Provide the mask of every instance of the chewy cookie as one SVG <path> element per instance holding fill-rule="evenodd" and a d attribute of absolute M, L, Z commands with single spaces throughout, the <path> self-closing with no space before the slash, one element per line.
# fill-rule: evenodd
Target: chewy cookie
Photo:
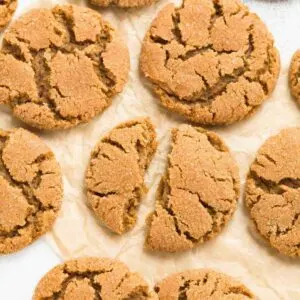
<path fill-rule="evenodd" d="M 0 31 L 2 31 L 10 21 L 16 9 L 17 5 L 17 0 L 0 0 Z"/>
<path fill-rule="evenodd" d="M 255 299 L 255 298 L 251 291 L 241 283 L 230 276 L 208 269 L 200 269 L 196 270 L 192 270 L 174 274 L 166 278 L 156 285 L 155 290 L 158 295 L 160 300 L 174 300 L 178 299 L 197 300 L 203 299 L 210 300 L 238 300 Z"/>
<path fill-rule="evenodd" d="M 156 299 L 149 290 L 147 283 L 142 278 L 139 274 L 131 272 L 126 265 L 116 260 L 100 258 L 78 258 L 80 259 L 71 260 L 63 264 L 57 266 L 48 272 L 39 282 L 34 293 L 33 300 L 52 299 L 77 300 L 83 300 L 96 299 L 109 300 L 113 299 L 117 300 L 136 299 L 142 300 L 151 299 Z"/>
<path fill-rule="evenodd" d="M 122 90 L 128 76 L 129 66 L 129 58 L 128 49 L 115 31 L 107 22 L 103 20 L 100 14 L 88 8 L 67 5 L 65 6 L 57 6 L 51 10 L 43 9 L 33 10 L 22 17 L 12 25 L 4 36 L 2 51 L 0 58 L 0 102 L 8 104 L 12 109 L 14 115 L 31 126 L 43 129 L 57 129 L 71 127 L 83 122 L 87 122 L 100 113 L 111 103 L 111 98 Z"/>
<path fill-rule="evenodd" d="M 251 217 L 261 235 L 269 241 L 270 245 L 283 254 L 290 256 L 300 256 L 300 128 L 283 129 L 279 134 L 268 139 L 259 150 L 255 160 L 252 164 L 248 176 L 246 190 L 246 204 L 249 209 Z"/>
<path fill-rule="evenodd" d="M 224 142 L 215 133 L 187 125 L 182 125 L 177 129 L 172 130 L 172 147 L 169 157 L 168 167 L 165 177 L 162 178 L 157 195 L 155 211 L 148 218 L 148 233 L 146 239 L 146 247 L 152 250 L 171 252 L 183 251 L 192 248 L 197 244 L 205 242 L 215 236 L 231 218 L 236 208 L 240 189 L 238 169 L 234 160 Z"/>
<path fill-rule="evenodd" d="M 144 6 L 149 5 L 155 2 L 157 0 L 90 0 L 90 3 L 97 6 L 104 7 L 111 6 L 109 5 L 125 8 L 141 7 Z"/>
<path fill-rule="evenodd" d="M 289 82 L 291 93 L 300 104 L 300 50 L 298 50 L 294 55 L 292 59 L 292 60 L 289 72 Z"/>
<path fill-rule="evenodd" d="M 98 219 L 111 230 L 116 233 L 121 234 L 132 228 L 136 222 L 136 211 L 146 190 L 144 183 L 144 178 L 145 172 L 153 156 L 156 149 L 156 134 L 153 126 L 149 119 L 143 119 L 142 118 L 123 123 L 116 127 L 98 143 L 92 153 L 90 163 L 86 175 L 86 182 L 88 203 L 95 213 Z"/>
<path fill-rule="evenodd" d="M 214 125 L 229 124 L 245 118 L 257 109 L 273 90 L 277 80 L 280 66 L 279 55 L 274 45 L 273 37 L 256 14 L 250 13 L 247 7 L 237 0 L 184 0 L 180 8 L 176 8 L 172 3 L 165 6 L 153 22 L 144 39 L 140 61 L 142 72 L 152 83 L 155 91 L 163 105 L 170 110 L 178 113 L 197 123 Z"/>
<path fill-rule="evenodd" d="M 51 228 L 56 218 L 61 205 L 62 193 L 63 193 L 61 171 L 52 151 L 46 146 L 42 140 L 33 134 L 23 129 L 17 129 L 10 131 L 0 131 L 0 254 L 5 254 L 17 251 L 27 246 L 46 232 Z"/>

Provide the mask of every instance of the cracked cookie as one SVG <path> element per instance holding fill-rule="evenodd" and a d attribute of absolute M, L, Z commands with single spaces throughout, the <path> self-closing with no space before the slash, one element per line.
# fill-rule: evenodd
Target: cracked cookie
<path fill-rule="evenodd" d="M 172 130 L 172 148 L 169 155 L 168 168 L 166 174 L 162 179 L 158 190 L 155 210 L 148 218 L 148 231 L 146 239 L 146 248 L 157 251 L 174 252 L 187 250 L 210 239 L 220 232 L 232 216 L 236 209 L 239 196 L 240 185 L 238 168 L 226 145 L 215 133 L 187 125 L 182 125 L 177 129 Z"/>
<path fill-rule="evenodd" d="M 300 128 L 290 128 L 282 130 L 279 134 L 268 139 L 259 150 L 255 160 L 251 165 L 247 180 L 245 201 L 251 216 L 258 230 L 263 237 L 269 241 L 270 245 L 283 254 L 290 256 L 300 256 Z"/>
<path fill-rule="evenodd" d="M 178 273 L 169 276 L 156 285 L 155 290 L 160 300 L 174 300 L 178 299 L 197 300 L 201 299 L 212 300 L 228 300 L 233 299 L 238 300 L 255 299 L 255 297 L 248 288 L 238 281 L 228 275 L 208 269 L 199 269 L 197 270 L 191 270 Z"/>
<path fill-rule="evenodd" d="M 16 9 L 17 5 L 17 0 L 1 0 L 0 3 L 0 31 L 2 31 L 10 21 Z"/>
<path fill-rule="evenodd" d="M 170 110 L 178 113 L 197 123 L 214 125 L 229 124 L 243 119 L 253 113 L 272 92 L 278 78 L 280 65 L 278 52 L 274 46 L 273 38 L 263 23 L 256 14 L 250 13 L 247 7 L 237 0 L 185 0 L 179 9 L 172 4 L 165 6 L 153 22 L 144 39 L 140 61 L 141 70 L 152 83 L 154 90 L 163 106 Z"/>
<path fill-rule="evenodd" d="M 296 100 L 300 103 L 300 50 L 298 50 L 294 55 L 292 59 L 292 60 L 289 72 L 289 82 L 291 93 Z"/>
<path fill-rule="evenodd" d="M 147 189 L 144 184 L 144 175 L 153 156 L 156 149 L 156 135 L 155 130 L 151 122 L 148 118 L 138 118 L 121 124 L 115 128 L 97 144 L 91 155 L 91 159 L 86 174 L 86 183 L 88 203 L 100 221 L 113 232 L 121 234 L 131 229 L 136 224 L 136 213 L 141 200 Z"/>
<path fill-rule="evenodd" d="M 2 51 L 0 55 L 0 102 L 8 104 L 11 108 L 15 116 L 31 126 L 43 129 L 58 129 L 71 127 L 83 122 L 87 122 L 100 113 L 111 104 L 111 98 L 122 90 L 127 79 L 129 70 L 129 58 L 128 49 L 114 29 L 103 19 L 99 13 L 87 8 L 69 5 L 57 6 L 51 10 L 43 9 L 32 10 L 13 24 L 4 36 Z"/>
<path fill-rule="evenodd" d="M 112 299 L 117 300 L 137 299 L 141 300 L 152 299 L 157 299 L 149 289 L 148 285 L 139 274 L 131 272 L 126 265 L 116 260 L 101 258 L 78 258 L 80 259 L 71 260 L 55 267 L 46 274 L 39 282 L 34 293 L 33 300 L 52 299 L 77 300 L 84 300 L 97 299 L 108 300 Z"/>
<path fill-rule="evenodd" d="M 16 130 L 6 131 L 0 130 L 0 254 L 6 254 L 18 251 L 30 244 L 42 235 L 51 229 L 60 208 L 63 191 L 61 173 L 60 168 L 50 148 L 39 138 L 33 134 L 23 129 L 14 129 Z"/>
<path fill-rule="evenodd" d="M 152 4 L 153 3 L 157 1 L 155 0 L 90 0 L 90 2 L 93 6 L 94 5 L 102 7 L 107 7 L 111 5 L 123 8 L 129 8 L 140 7 Z"/>

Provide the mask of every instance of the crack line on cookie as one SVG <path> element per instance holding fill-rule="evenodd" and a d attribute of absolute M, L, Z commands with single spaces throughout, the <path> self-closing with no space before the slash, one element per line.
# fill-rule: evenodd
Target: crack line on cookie
<path fill-rule="evenodd" d="M 52 205 L 44 206 L 42 202 L 34 195 L 34 190 L 38 189 L 42 176 L 51 173 L 43 173 L 39 170 L 37 171 L 35 176 L 30 183 L 28 182 L 20 182 L 16 180 L 10 175 L 10 171 L 6 166 L 3 160 L 2 155 L 5 145 L 9 140 L 9 135 L 6 138 L 2 140 L 2 146 L 0 150 L 0 176 L 6 179 L 10 186 L 20 189 L 25 197 L 28 203 L 32 207 L 30 213 L 26 216 L 25 220 L 24 225 L 18 225 L 8 232 L 4 231 L 0 231 L 0 238 L 13 238 L 20 235 L 19 231 L 27 227 L 36 222 L 37 215 L 46 211 L 51 211 L 56 212 L 57 208 Z M 40 164 L 49 159 L 49 153 L 47 154 L 43 154 L 36 158 L 30 165 L 36 164 L 36 163 Z M 50 159 L 53 155 L 50 151 Z"/>
<path fill-rule="evenodd" d="M 210 115 L 211 120 L 214 121 L 216 117 L 216 112 L 211 108 L 212 103 L 220 96 L 228 92 L 227 87 L 232 84 L 239 82 L 240 79 L 251 83 L 257 83 L 261 86 L 262 92 L 265 98 L 270 92 L 270 87 L 265 76 L 267 74 L 271 75 L 276 73 L 273 67 L 275 53 L 271 53 L 273 40 L 267 46 L 266 52 L 267 58 L 263 66 L 255 71 L 255 76 L 249 62 L 255 49 L 254 35 L 255 23 L 252 22 L 247 30 L 248 32 L 248 49 L 245 50 L 242 58 L 244 62 L 244 67 L 234 70 L 234 73 L 221 76 L 218 83 L 212 87 L 208 87 L 207 82 L 202 74 L 196 73 L 202 80 L 205 88 L 201 91 L 187 97 L 179 97 L 176 93 L 172 91 L 161 82 L 150 77 L 153 83 L 154 89 L 166 106 L 169 101 L 184 105 L 183 109 L 187 109 L 186 114 L 190 115 L 199 105 L 207 110 Z M 148 33 L 148 41 L 155 44 L 159 44 L 161 49 L 165 50 L 165 67 L 172 72 L 172 68 L 168 68 L 168 62 L 171 56 L 166 46 L 170 44 L 175 40 L 181 45 L 186 48 L 187 42 L 183 41 L 180 26 L 180 13 L 184 6 L 184 2 L 181 7 L 175 9 L 171 17 L 174 25 L 171 31 L 175 37 L 169 40 L 162 38 L 158 34 Z M 193 46 L 193 49 L 187 49 L 186 53 L 179 56 L 173 60 L 179 59 L 184 61 L 208 51 L 218 54 L 225 54 L 236 53 L 239 51 L 225 51 L 227 50 L 218 51 L 214 48 L 212 43 L 205 45 L 201 48 Z M 208 28 L 210 35 L 216 21 L 221 17 L 227 25 L 222 5 L 218 1 L 213 1 L 214 11 L 211 15 L 210 24 Z M 246 90 L 241 98 L 243 104 L 247 110 L 248 115 L 260 105 L 250 102 Z M 250 15 L 250 13 L 247 9 L 242 15 L 243 8 L 240 4 L 234 13 L 233 11 L 229 16 L 230 17 L 240 14 L 242 19 Z M 180 109 L 173 107 L 176 111 Z M 234 109 L 231 114 L 234 115 Z"/>
<path fill-rule="evenodd" d="M 104 24 L 101 32 L 97 35 L 96 42 L 90 41 L 77 41 L 73 29 L 74 23 L 72 19 L 67 17 L 64 13 L 53 13 L 55 20 L 61 25 L 62 25 L 69 38 L 69 42 L 62 46 L 57 46 L 51 42 L 49 49 L 39 50 L 32 49 L 29 44 L 29 41 L 16 35 L 15 39 L 22 45 L 27 47 L 31 57 L 30 61 L 26 58 L 19 45 L 11 43 L 7 40 L 4 40 L 3 45 L 3 52 L 14 56 L 18 60 L 25 62 L 29 62 L 33 70 L 39 98 L 37 101 L 33 101 L 29 95 L 20 95 L 14 96 L 10 101 L 12 108 L 28 103 L 33 103 L 40 106 L 46 106 L 52 114 L 54 119 L 61 122 L 66 123 L 77 121 L 81 122 L 83 116 L 63 116 L 53 98 L 49 96 L 52 88 L 63 98 L 65 98 L 62 94 L 57 86 L 53 86 L 50 82 L 51 69 L 47 64 L 45 56 L 45 52 L 51 54 L 52 58 L 59 52 L 66 54 L 71 54 L 76 55 L 77 51 L 81 53 L 91 61 L 93 62 L 95 73 L 99 80 L 105 87 L 102 91 L 105 97 L 105 101 L 109 104 L 110 99 L 115 93 L 114 89 L 116 85 L 116 79 L 113 73 L 105 67 L 102 56 L 112 39 L 110 28 Z M 85 51 L 91 46 L 98 46 L 97 59 Z M 58 28 L 53 28 L 57 31 L 57 35 L 60 32 Z M 38 64 L 35 66 L 35 61 Z"/>

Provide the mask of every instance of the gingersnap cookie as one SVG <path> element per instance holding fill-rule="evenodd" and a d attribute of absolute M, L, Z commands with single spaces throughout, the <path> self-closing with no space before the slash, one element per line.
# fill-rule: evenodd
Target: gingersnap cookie
<path fill-rule="evenodd" d="M 17 5 L 17 0 L 1 0 L 0 3 L 0 31 L 2 31 L 7 25 L 10 21 L 16 9 Z"/>
<path fill-rule="evenodd" d="M 300 50 L 298 50 L 294 55 L 292 59 L 292 60 L 289 72 L 289 82 L 291 93 L 298 102 L 300 102 Z"/>
<path fill-rule="evenodd" d="M 273 38 L 263 23 L 256 14 L 249 12 L 248 8 L 238 0 L 184 0 L 182 5 L 177 9 L 172 3 L 165 6 L 153 22 L 144 39 L 140 61 L 141 69 L 145 76 L 152 82 L 154 90 L 163 106 L 170 110 L 178 113 L 197 123 L 214 125 L 229 124 L 245 118 L 255 111 L 272 92 L 278 78 L 280 65 L 278 52 L 274 46 Z"/>
<path fill-rule="evenodd" d="M 156 299 L 150 290 L 147 284 L 139 274 L 131 272 L 126 265 L 116 260 L 105 258 L 95 258 L 82 258 L 71 260 L 55 267 L 46 274 L 39 282 L 34 293 L 33 300 L 52 299 L 62 299 L 67 300 L 98 299 L 107 300 L 114 299 L 118 300 L 135 299 L 143 300 L 144 299 Z"/>
<path fill-rule="evenodd" d="M 127 79 L 129 68 L 129 57 L 128 50 L 116 31 L 107 22 L 103 20 L 100 14 L 90 9 L 73 5 L 57 6 L 51 10 L 45 9 L 32 10 L 13 24 L 4 36 L 2 51 L 0 58 L 0 102 L 8 104 L 12 109 L 14 115 L 29 125 L 42 129 L 58 129 L 71 127 L 83 122 L 87 122 L 100 113 L 111 104 L 111 98 L 122 90 Z"/>
<path fill-rule="evenodd" d="M 270 244 L 273 247 L 283 254 L 290 256 L 300 256 L 300 128 L 290 128 L 282 130 L 279 134 L 268 139 L 259 150 L 255 159 L 250 168 L 247 181 L 245 202 L 250 212 L 251 217 L 260 233 Z"/>
<path fill-rule="evenodd" d="M 90 206 L 100 221 L 113 232 L 121 234 L 129 230 L 135 225 L 137 209 L 147 189 L 144 184 L 144 175 L 153 156 L 156 149 L 156 135 L 154 127 L 148 118 L 138 118 L 121 124 L 115 128 L 97 144 L 91 155 L 91 159 L 87 170 L 86 177 L 87 199 Z"/>
<path fill-rule="evenodd" d="M 51 229 L 60 208 L 63 191 L 61 173 L 60 168 L 50 148 L 37 136 L 21 128 L 8 131 L 0 130 L 0 254 L 6 254 L 18 251 L 30 244 L 42 235 Z"/>
<path fill-rule="evenodd" d="M 187 125 L 182 125 L 177 129 L 172 130 L 172 142 L 166 174 L 162 179 L 158 190 L 155 210 L 148 218 L 148 231 L 146 239 L 146 247 L 152 250 L 170 252 L 176 252 L 186 250 L 206 241 L 217 235 L 231 218 L 237 206 L 240 188 L 238 168 L 226 145 L 215 133 Z"/>
<path fill-rule="evenodd" d="M 209 269 L 196 269 L 177 273 L 169 276 L 156 285 L 155 291 L 158 295 L 160 300 L 174 300 L 178 299 L 197 300 L 201 299 L 212 300 L 238 300 L 255 299 L 255 297 L 248 288 L 238 281 L 228 275 Z"/>
<path fill-rule="evenodd" d="M 90 2 L 93 6 L 94 5 L 102 7 L 107 7 L 111 5 L 123 8 L 129 8 L 140 7 L 144 6 L 149 5 L 155 2 L 157 0 L 90 0 Z"/>

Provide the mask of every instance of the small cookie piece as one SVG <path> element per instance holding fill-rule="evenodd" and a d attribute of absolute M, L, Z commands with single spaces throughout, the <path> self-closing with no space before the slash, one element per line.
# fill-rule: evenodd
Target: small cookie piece
<path fill-rule="evenodd" d="M 176 252 L 189 249 L 210 239 L 220 232 L 225 225 L 231 218 L 236 209 L 239 196 L 240 185 L 238 168 L 226 145 L 215 133 L 187 125 L 182 125 L 177 129 L 172 130 L 172 147 L 169 157 L 169 163 L 166 175 L 162 178 L 157 195 L 155 211 L 148 218 L 148 233 L 146 239 L 146 247 L 152 250 L 170 252 Z"/>
<path fill-rule="evenodd" d="M 111 104 L 111 98 L 122 90 L 128 78 L 129 66 L 129 56 L 127 48 L 116 32 L 107 22 L 103 20 L 100 14 L 90 9 L 73 5 L 57 6 L 51 10 L 45 9 L 35 9 L 26 14 L 13 24 L 4 36 L 2 51 L 0 58 L 0 102 L 8 104 L 12 109 L 14 115 L 26 123 L 34 127 L 51 130 L 72 127 L 80 123 L 89 121 Z"/>
<path fill-rule="evenodd" d="M 136 211 L 146 190 L 144 183 L 144 175 L 156 149 L 156 136 L 154 128 L 151 122 L 148 118 L 142 118 L 123 123 L 116 127 L 98 143 L 92 153 L 90 163 L 87 170 L 86 177 L 86 182 L 88 203 L 95 213 L 98 219 L 111 230 L 116 233 L 121 234 L 131 229 L 136 224 Z"/>
<path fill-rule="evenodd" d="M 240 300 L 255 299 L 255 297 L 248 288 L 238 281 L 228 275 L 208 269 L 199 269 L 197 270 L 191 270 L 171 275 L 156 285 L 155 290 L 158 295 L 160 300 L 174 300 L 178 299 L 197 300 L 201 299 L 212 300 Z"/>
<path fill-rule="evenodd" d="M 292 60 L 289 72 L 289 82 L 291 93 L 296 100 L 300 103 L 300 50 L 298 50 L 294 55 L 292 59 Z"/>
<path fill-rule="evenodd" d="M 0 3 L 0 31 L 2 31 L 10 21 L 16 9 L 17 5 L 17 0 L 1 0 Z"/>
<path fill-rule="evenodd" d="M 84 300 L 96 299 L 109 300 L 113 299 L 116 300 L 137 299 L 141 300 L 152 299 L 157 299 L 150 291 L 148 285 L 139 274 L 131 272 L 126 265 L 116 260 L 104 258 L 91 258 L 81 258 L 69 261 L 57 266 L 51 270 L 41 279 L 36 288 L 34 293 L 33 300 L 52 299 L 77 300 Z"/>
<path fill-rule="evenodd" d="M 90 0 L 90 2 L 93 6 L 94 5 L 102 7 L 107 7 L 111 5 L 123 8 L 129 8 L 140 7 L 152 4 L 153 3 L 157 1 L 155 0 Z"/>
<path fill-rule="evenodd" d="M 269 241 L 270 245 L 283 254 L 290 256 L 300 256 L 300 128 L 290 128 L 282 130 L 279 134 L 268 139 L 259 150 L 255 160 L 251 165 L 247 180 L 245 202 L 249 209 L 251 217 L 261 235 Z"/>
<path fill-rule="evenodd" d="M 273 37 L 256 14 L 250 13 L 247 7 L 238 0 L 184 0 L 180 8 L 176 8 L 172 3 L 165 6 L 153 22 L 144 39 L 140 61 L 141 70 L 152 83 L 155 91 L 163 106 L 170 110 L 178 113 L 197 123 L 216 125 L 229 124 L 243 119 L 253 113 L 273 91 L 278 78 L 280 66 L 279 55 L 274 45 Z"/>
<path fill-rule="evenodd" d="M 0 254 L 6 254 L 18 251 L 30 244 L 42 235 L 51 229 L 60 208 L 63 190 L 62 185 L 61 171 L 52 151 L 39 137 L 23 129 L 14 129 L 16 130 L 6 131 L 0 130 Z"/>

